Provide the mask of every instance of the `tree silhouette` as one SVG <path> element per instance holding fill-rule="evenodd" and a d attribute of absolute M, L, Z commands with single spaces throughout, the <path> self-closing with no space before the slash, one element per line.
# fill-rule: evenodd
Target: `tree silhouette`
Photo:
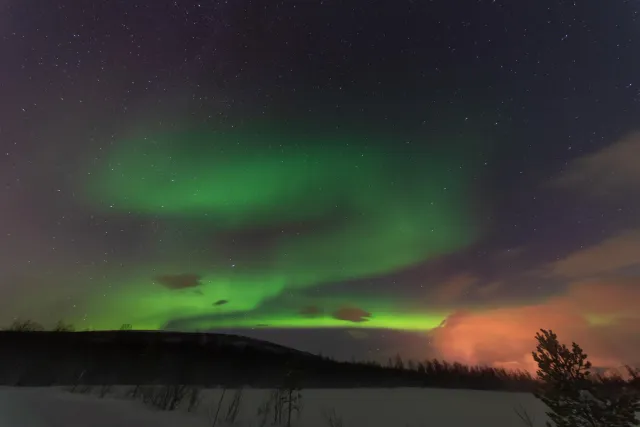
<path fill-rule="evenodd" d="M 640 424 L 634 413 L 640 411 L 640 394 L 634 389 L 627 387 L 607 387 L 605 383 L 596 381 L 591 376 L 591 364 L 586 353 L 574 341 L 570 349 L 565 345 L 559 343 L 557 335 L 550 330 L 541 329 L 536 335 L 537 345 L 533 357 L 538 366 L 537 374 L 543 385 L 535 394 L 550 410 L 547 414 L 554 424 L 547 422 L 548 427 L 611 427 L 639 426 Z"/>
<path fill-rule="evenodd" d="M 66 323 L 60 319 L 54 327 L 53 331 L 56 332 L 74 332 L 75 330 L 74 326 L 72 324 Z"/>
<path fill-rule="evenodd" d="M 23 320 L 15 319 L 12 323 L 6 330 L 10 331 L 23 332 L 28 332 L 43 331 L 44 327 L 40 324 L 36 322 L 29 320 Z"/>

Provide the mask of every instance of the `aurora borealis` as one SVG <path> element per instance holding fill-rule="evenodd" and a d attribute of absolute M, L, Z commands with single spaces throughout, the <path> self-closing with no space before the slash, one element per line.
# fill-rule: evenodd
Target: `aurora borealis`
<path fill-rule="evenodd" d="M 167 291 L 157 286 L 120 295 L 114 306 L 122 305 L 122 298 L 134 305 L 126 311 L 139 313 L 134 323 L 149 328 L 163 327 L 176 316 L 176 307 L 182 307 L 182 315 L 197 317 L 180 324 L 203 329 L 219 326 L 334 327 L 344 326 L 344 322 L 330 315 L 346 301 L 327 301 L 329 312 L 300 316 L 294 306 L 274 312 L 252 313 L 268 300 L 292 291 L 389 274 L 436 256 L 451 253 L 472 243 L 478 234 L 468 213 L 472 207 L 468 171 L 449 166 L 457 158 L 440 150 L 390 149 L 385 153 L 385 142 L 367 140 L 354 135 L 337 136 L 296 132 L 289 134 L 261 130 L 249 133 L 195 132 L 166 134 L 119 142 L 91 175 L 86 191 L 87 197 L 99 209 L 126 212 L 132 211 L 170 221 L 191 222 L 214 242 L 205 257 L 224 261 L 194 260 L 198 274 Z M 400 329 L 423 330 L 441 323 L 443 317 L 428 313 L 407 313 L 399 318 L 386 303 L 373 300 L 361 308 L 378 314 L 360 325 L 373 328 L 394 325 Z M 249 249 L 236 260 L 226 260 L 224 239 L 260 228 L 268 247 L 253 253 Z M 219 317 L 230 313 L 243 313 L 243 318 Z M 210 302 L 218 300 L 228 302 L 213 309 Z M 297 301 L 298 309 L 314 303 Z M 176 295 L 175 287 L 188 290 Z"/>
<path fill-rule="evenodd" d="M 138 329 L 232 331 L 342 358 L 439 357 L 466 362 L 528 367 L 532 336 L 542 326 L 579 342 L 603 365 L 639 361 L 640 245 L 640 176 L 633 160 L 640 157 L 638 122 L 640 110 L 637 7 L 627 3 L 602 11 L 595 1 L 542 3 L 527 8 L 498 1 L 451 5 L 444 1 L 398 4 L 356 1 L 349 6 L 260 2 L 143 2 L 87 9 L 68 2 L 42 8 L 11 0 L 0 6 L 0 53 L 5 65 L 0 71 L 0 144 L 3 156 L 0 171 L 5 186 L 0 199 L 0 323 L 27 317 L 49 324 L 63 318 L 81 328 L 112 329 L 128 322 Z"/>

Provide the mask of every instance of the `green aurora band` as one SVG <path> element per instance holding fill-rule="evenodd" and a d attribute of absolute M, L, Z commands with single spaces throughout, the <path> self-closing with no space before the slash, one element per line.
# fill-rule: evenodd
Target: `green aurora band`
<path fill-rule="evenodd" d="M 130 213 L 173 224 L 195 226 L 215 244 L 217 236 L 249 230 L 279 230 L 295 225 L 302 231 L 281 234 L 267 252 L 250 254 L 261 261 L 225 265 L 214 249 L 208 253 L 209 260 L 175 261 L 171 266 L 159 263 L 145 272 L 113 284 L 114 293 L 93 302 L 91 326 L 101 329 L 113 328 L 125 321 L 140 329 L 155 329 L 178 323 L 182 329 L 202 329 L 220 327 L 254 327 L 258 325 L 281 328 L 310 327 L 357 327 L 425 330 L 437 326 L 448 313 L 441 308 L 436 312 L 417 308 L 407 310 L 406 302 L 395 298 L 391 283 L 386 299 L 350 295 L 311 299 L 303 291 L 345 282 L 387 275 L 440 255 L 453 252 L 473 243 L 479 234 L 472 221 L 469 186 L 471 170 L 459 167 L 460 156 L 443 149 L 426 151 L 381 140 L 346 134 L 340 135 L 266 130 L 259 131 L 187 132 L 130 139 L 117 143 L 97 167 L 91 170 L 85 193 L 90 204 L 105 211 Z M 168 289 L 153 281 L 156 274 L 179 274 L 193 271 L 196 265 L 201 279 L 196 287 Z M 332 313 L 344 306 L 355 306 L 372 314 L 361 322 L 338 319 Z M 322 312 L 311 317 L 299 314 L 303 306 L 322 306 Z M 211 304 L 222 299 L 229 302 L 221 305 Z"/>

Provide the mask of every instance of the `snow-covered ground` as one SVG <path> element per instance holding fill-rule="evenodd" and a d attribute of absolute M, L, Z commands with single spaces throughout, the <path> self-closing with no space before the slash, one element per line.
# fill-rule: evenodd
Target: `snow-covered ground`
<path fill-rule="evenodd" d="M 327 422 L 326 414 L 332 412 L 342 418 L 342 427 L 516 427 L 524 425 L 515 413 L 514 408 L 525 408 L 534 419 L 536 426 L 545 426 L 544 406 L 531 395 L 522 393 L 488 392 L 464 390 L 412 389 L 394 389 L 302 390 L 303 407 L 299 418 L 295 418 L 294 427 L 340 427 Z M 207 390 L 202 393 L 202 402 L 196 411 L 189 413 L 182 409 L 174 412 L 162 412 L 146 407 L 142 403 L 119 398 L 117 394 L 123 394 L 122 390 L 117 390 L 116 395 L 102 399 L 92 395 L 73 394 L 58 388 L 0 388 L 0 427 L 212 427 L 212 417 L 220 397 L 221 390 Z M 239 417 L 234 425 L 238 427 L 260 427 L 260 418 L 257 414 L 258 407 L 266 401 L 270 391 L 248 389 L 244 391 Z M 227 390 L 217 426 L 224 427 L 222 419 L 235 390 Z"/>
<path fill-rule="evenodd" d="M 163 413 L 149 410 L 137 402 L 113 399 L 109 398 L 101 399 L 91 396 L 72 394 L 64 390 L 53 388 L 4 388 L 0 389 L 0 427 L 202 427 L 208 425 L 197 419 L 185 419 L 185 415 L 178 413 Z"/>

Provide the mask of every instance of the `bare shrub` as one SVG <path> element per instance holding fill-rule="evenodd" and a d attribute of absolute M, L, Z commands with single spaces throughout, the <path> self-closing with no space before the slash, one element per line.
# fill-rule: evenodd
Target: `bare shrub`
<path fill-rule="evenodd" d="M 267 425 L 276 426 L 290 426 L 291 418 L 290 416 L 294 411 L 296 407 L 295 397 L 298 397 L 292 393 L 289 397 L 289 390 L 283 387 L 283 388 L 272 390 L 267 399 L 258 409 L 258 415 L 260 418 L 259 426 L 263 427 Z"/>
<path fill-rule="evenodd" d="M 142 396 L 141 395 L 141 386 L 142 385 L 138 384 L 126 391 L 126 397 L 132 399 L 137 399 Z"/>
<path fill-rule="evenodd" d="M 153 405 L 152 401 L 154 400 L 155 392 L 155 387 L 153 386 L 140 386 L 138 390 L 143 403 L 151 406 Z"/>
<path fill-rule="evenodd" d="M 301 388 L 299 384 L 299 372 L 293 369 L 288 372 L 283 386 L 281 390 L 284 398 L 283 405 L 286 410 L 286 426 L 291 427 L 292 417 L 294 411 L 298 417 L 302 409 L 302 397 Z"/>
<path fill-rule="evenodd" d="M 273 406 L 273 393 L 270 393 L 267 399 L 258 407 L 257 412 L 257 416 L 259 417 L 259 421 L 258 426 L 263 427 L 267 426 L 272 410 Z"/>
<path fill-rule="evenodd" d="M 522 405 L 518 405 L 514 410 L 514 411 L 523 424 L 528 427 L 534 427 L 535 425 L 535 419 Z"/>
<path fill-rule="evenodd" d="M 194 386 L 189 388 L 187 395 L 188 395 L 188 401 L 187 412 L 191 412 L 197 409 L 201 402 L 201 387 Z"/>
<path fill-rule="evenodd" d="M 99 397 L 102 398 L 106 397 L 112 391 L 113 387 L 113 385 L 111 384 L 102 384 L 99 390 Z"/>
<path fill-rule="evenodd" d="M 215 414 L 212 415 L 212 412 L 210 408 L 210 417 L 212 421 L 212 427 L 215 427 L 217 423 L 224 398 L 227 390 L 226 387 L 222 389 L 222 392 L 215 409 Z"/>
<path fill-rule="evenodd" d="M 260 418 L 259 426 L 263 427 L 267 425 L 270 417 L 272 426 L 282 426 L 291 427 L 294 413 L 299 416 L 302 409 L 302 396 L 301 389 L 297 386 L 295 382 L 287 380 L 281 388 L 274 390 L 270 393 L 268 398 L 258 409 L 258 415 Z"/>
<path fill-rule="evenodd" d="M 16 319 L 12 323 L 6 330 L 10 331 L 21 332 L 28 332 L 43 331 L 44 327 L 39 323 L 29 320 L 23 320 Z"/>
<path fill-rule="evenodd" d="M 61 320 L 56 323 L 56 324 L 53 329 L 54 332 L 75 332 L 75 327 L 71 324 L 65 322 Z"/>
<path fill-rule="evenodd" d="M 241 407 L 243 395 L 244 392 L 242 388 L 238 388 L 235 392 L 229 405 L 225 416 L 225 422 L 229 425 L 235 424 L 238 415 Z"/>
<path fill-rule="evenodd" d="M 286 389 L 278 389 L 272 391 L 271 400 L 273 407 L 273 418 L 272 425 L 282 425 L 283 421 L 283 417 L 285 397 Z"/>
<path fill-rule="evenodd" d="M 77 392 L 81 394 L 91 394 L 93 391 L 93 386 L 89 385 L 81 385 L 78 389 L 77 387 Z"/>
<path fill-rule="evenodd" d="M 181 384 L 176 384 L 172 385 L 164 385 L 157 387 L 147 387 L 141 388 L 142 395 L 144 403 L 162 411 L 174 411 L 180 404 L 186 396 L 188 391 L 188 386 Z"/>
<path fill-rule="evenodd" d="M 292 416 L 294 411 L 298 417 L 302 409 L 302 396 L 301 389 L 297 388 L 288 388 L 286 391 L 284 405 L 287 411 L 286 426 L 291 427 L 292 423 Z"/>
<path fill-rule="evenodd" d="M 330 427 L 343 427 L 343 421 L 342 417 L 339 416 L 335 410 L 335 408 L 331 408 L 330 410 L 328 409 L 323 410 L 323 417 L 327 426 Z"/>

